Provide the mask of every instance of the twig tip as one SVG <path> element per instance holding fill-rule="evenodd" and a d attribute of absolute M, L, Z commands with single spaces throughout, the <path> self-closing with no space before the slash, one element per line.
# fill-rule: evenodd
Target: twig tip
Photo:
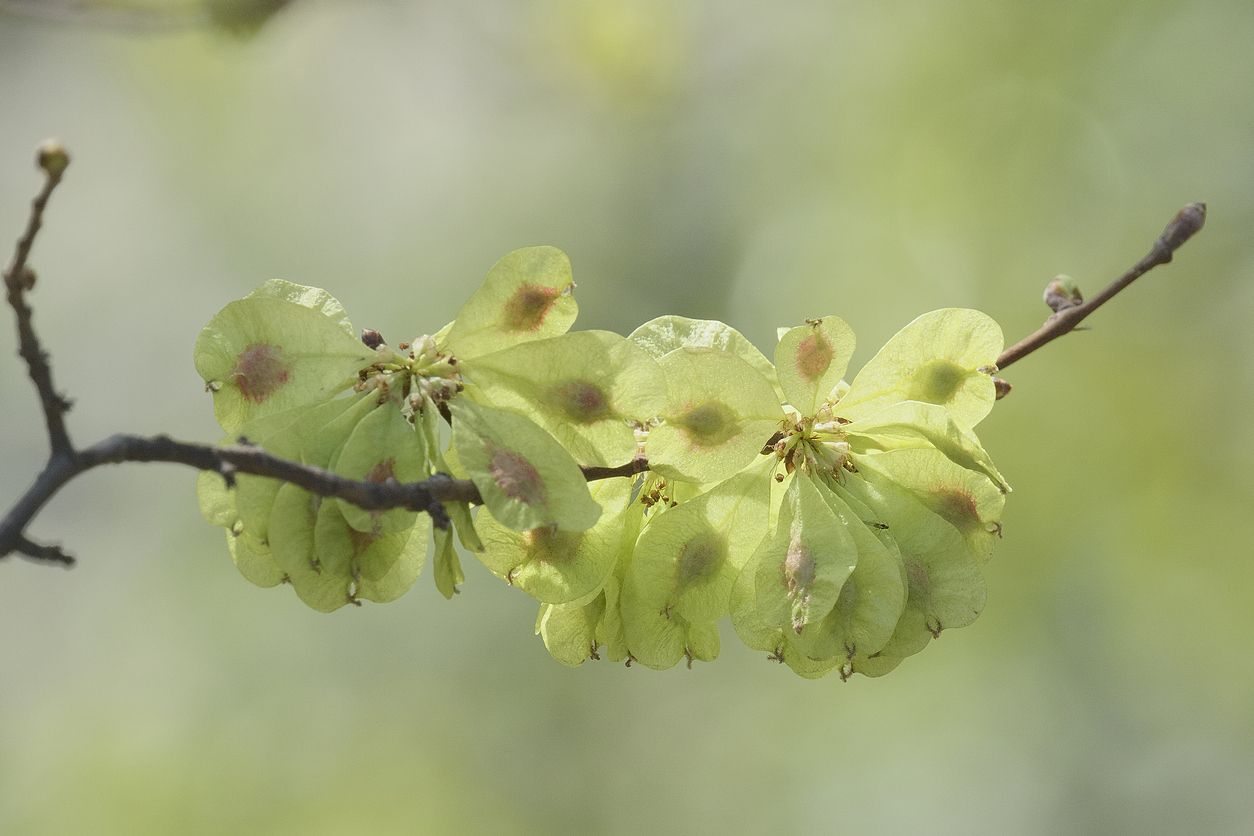
<path fill-rule="evenodd" d="M 57 545 L 47 545 L 35 543 L 24 536 L 19 536 L 14 550 L 24 557 L 32 561 L 47 564 L 58 564 L 68 568 L 73 567 L 76 562 L 75 558 L 64 551 Z"/>
<path fill-rule="evenodd" d="M 1164 230 L 1163 234 L 1158 238 L 1158 243 L 1165 247 L 1169 252 L 1173 252 L 1185 243 L 1188 239 L 1201 230 L 1205 222 L 1206 212 L 1206 205 L 1203 201 L 1189 204 L 1182 208 Z"/>
<path fill-rule="evenodd" d="M 39 145 L 37 151 L 37 164 L 47 175 L 51 179 L 55 181 L 60 179 L 70 162 L 70 156 L 62 144 L 54 139 L 48 139 Z"/>

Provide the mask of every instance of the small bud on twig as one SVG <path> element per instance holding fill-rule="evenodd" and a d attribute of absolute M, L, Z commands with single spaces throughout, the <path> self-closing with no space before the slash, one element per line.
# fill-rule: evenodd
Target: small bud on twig
<path fill-rule="evenodd" d="M 1189 204 L 1182 208 L 1167 226 L 1157 242 L 1173 253 L 1193 235 L 1201 229 L 1205 221 L 1206 209 L 1206 203 L 1199 202 Z"/>
<path fill-rule="evenodd" d="M 992 377 L 992 381 L 995 387 L 996 396 L 996 400 L 1000 400 L 1010 393 L 1012 389 L 1011 384 L 1004 380 L 996 377 Z"/>
<path fill-rule="evenodd" d="M 1067 308 L 1082 304 L 1084 300 L 1079 288 L 1071 277 L 1061 273 L 1047 285 L 1043 297 L 1046 304 L 1056 313 Z"/>
<path fill-rule="evenodd" d="M 369 348 L 375 349 L 384 344 L 385 340 L 380 333 L 372 329 L 362 329 L 361 341 Z"/>
<path fill-rule="evenodd" d="M 51 179 L 59 180 L 70 162 L 69 154 L 57 140 L 49 139 L 40 144 L 37 150 L 37 164 Z"/>

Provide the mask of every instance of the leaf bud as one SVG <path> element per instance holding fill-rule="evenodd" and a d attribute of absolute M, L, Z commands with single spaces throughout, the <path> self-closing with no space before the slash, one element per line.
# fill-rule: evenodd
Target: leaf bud
<path fill-rule="evenodd" d="M 1199 202 L 1186 205 L 1167 226 L 1156 243 L 1173 252 L 1182 245 L 1204 226 L 1206 211 L 1206 204 Z"/>
<path fill-rule="evenodd" d="M 69 154 L 60 143 L 52 138 L 40 144 L 37 150 L 37 164 L 52 180 L 59 180 L 70 162 Z"/>
<path fill-rule="evenodd" d="M 1080 291 L 1074 280 L 1069 276 L 1060 274 L 1046 286 L 1043 298 L 1046 304 L 1056 313 L 1071 307 L 1082 304 L 1084 300 Z"/>
<path fill-rule="evenodd" d="M 386 342 L 379 332 L 372 329 L 362 329 L 361 341 L 368 347 L 372 349 L 378 349 L 379 346 Z"/>

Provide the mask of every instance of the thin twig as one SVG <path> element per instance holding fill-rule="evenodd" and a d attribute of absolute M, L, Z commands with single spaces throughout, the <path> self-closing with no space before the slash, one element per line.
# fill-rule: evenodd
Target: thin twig
<path fill-rule="evenodd" d="M 26 229 L 17 242 L 13 259 L 3 275 L 8 301 L 16 313 L 19 342 L 19 353 L 27 363 L 29 374 L 38 392 L 43 408 L 53 456 L 72 453 L 73 449 L 64 421 L 64 414 L 70 407 L 70 402 L 55 391 L 48 357 L 41 347 L 33 327 L 32 310 L 25 302 L 24 294 L 34 286 L 36 275 L 27 265 L 36 236 L 42 225 L 42 216 L 50 195 L 60 182 L 70 158 L 59 144 L 49 141 L 40 146 L 37 159 L 46 176 L 43 188 L 33 201 Z"/>
<path fill-rule="evenodd" d="M 1142 275 L 1156 266 L 1170 262 L 1174 252 L 1204 226 L 1206 207 L 1204 203 L 1193 203 L 1184 207 L 1167 226 L 1146 256 L 1124 274 L 1088 301 L 1061 308 L 1048 318 L 1040 329 L 1002 352 L 996 363 L 999 371 L 1055 339 L 1075 329 L 1080 322 Z"/>

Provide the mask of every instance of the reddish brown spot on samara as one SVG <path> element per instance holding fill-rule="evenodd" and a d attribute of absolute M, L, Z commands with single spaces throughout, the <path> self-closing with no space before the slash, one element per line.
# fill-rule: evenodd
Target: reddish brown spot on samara
<path fill-rule="evenodd" d="M 375 543 L 382 538 L 382 533 L 362 532 L 349 527 L 349 532 L 350 542 L 352 546 L 352 559 L 357 560 Z"/>
<path fill-rule="evenodd" d="M 239 355 L 235 366 L 228 376 L 246 399 L 256 403 L 262 403 L 288 381 L 292 365 L 284 359 L 281 346 L 265 344 L 254 344 Z"/>
<path fill-rule="evenodd" d="M 395 458 L 388 458 L 375 465 L 365 476 L 365 480 L 380 484 L 384 483 L 389 479 L 395 479 L 395 472 L 394 468 Z M 376 526 L 380 516 L 386 512 L 375 510 L 369 512 L 372 519 L 376 520 Z M 355 552 L 355 556 L 359 556 L 373 541 L 373 539 L 359 550 Z M 355 545 L 358 540 L 354 540 Z"/>
<path fill-rule="evenodd" d="M 981 524 L 979 513 L 975 499 L 972 495 L 963 490 L 950 487 L 943 487 L 932 490 L 936 513 L 964 533 Z"/>
<path fill-rule="evenodd" d="M 547 504 L 547 489 L 542 479 L 532 464 L 520 454 L 514 451 L 489 445 L 489 469 L 498 487 L 507 497 L 518 500 L 529 506 L 542 507 Z"/>
<path fill-rule="evenodd" d="M 610 408 L 602 392 L 595 385 L 582 381 L 571 381 L 551 387 L 547 393 L 547 400 L 569 420 L 574 423 L 585 424 L 602 420 L 611 416 Z"/>
<path fill-rule="evenodd" d="M 691 408 L 679 416 L 673 419 L 673 423 L 685 430 L 689 441 L 695 446 L 704 447 L 715 447 L 725 443 L 740 432 L 740 424 L 736 419 L 736 414 L 725 404 L 719 401 L 711 400 Z"/>
<path fill-rule="evenodd" d="M 827 371 L 834 356 L 834 351 L 825 337 L 817 331 L 802 339 L 799 344 L 795 356 L 796 368 L 798 372 L 809 384 L 816 384 Z"/>
<path fill-rule="evenodd" d="M 537 330 L 560 294 L 560 289 L 539 285 L 526 284 L 518 288 L 506 304 L 504 310 L 505 320 L 510 330 L 528 332 Z"/>
<path fill-rule="evenodd" d="M 377 483 L 384 483 L 390 478 L 395 478 L 395 473 L 394 469 L 395 461 L 393 457 L 380 462 L 366 475 L 365 480 Z"/>

